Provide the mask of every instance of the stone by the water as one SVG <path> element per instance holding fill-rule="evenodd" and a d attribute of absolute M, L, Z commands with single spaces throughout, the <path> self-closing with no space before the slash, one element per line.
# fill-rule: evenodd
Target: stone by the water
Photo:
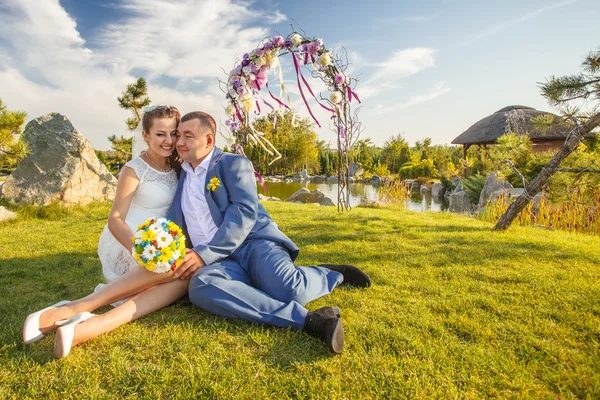
<path fill-rule="evenodd" d="M 309 191 L 309 190 L 305 188 L 301 188 L 284 201 L 289 202 L 296 203 L 294 202 L 307 203 L 317 203 L 324 206 L 335 206 L 334 202 L 322 192 L 318 190 Z"/>

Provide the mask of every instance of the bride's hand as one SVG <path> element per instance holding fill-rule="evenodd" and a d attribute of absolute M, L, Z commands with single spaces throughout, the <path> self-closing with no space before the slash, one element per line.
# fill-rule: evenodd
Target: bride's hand
<path fill-rule="evenodd" d="M 192 249 L 186 248 L 186 254 L 181 265 L 176 269 L 174 274 L 175 278 L 189 279 L 195 271 L 206 265 L 200 256 Z"/>

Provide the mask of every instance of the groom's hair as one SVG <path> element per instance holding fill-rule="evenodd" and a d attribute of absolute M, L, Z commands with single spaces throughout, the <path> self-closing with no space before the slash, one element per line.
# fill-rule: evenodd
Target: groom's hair
<path fill-rule="evenodd" d="M 201 128 L 205 129 L 209 129 L 212 134 L 216 136 L 216 123 L 213 117 L 207 113 L 199 111 L 191 112 L 185 114 L 180 121 L 185 122 L 194 119 L 199 120 Z"/>

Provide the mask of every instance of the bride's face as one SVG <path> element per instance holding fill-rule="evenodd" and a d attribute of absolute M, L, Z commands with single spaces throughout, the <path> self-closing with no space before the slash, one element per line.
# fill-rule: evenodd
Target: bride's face
<path fill-rule="evenodd" d="M 178 133 L 177 128 L 177 122 L 175 119 L 167 118 L 160 118 L 158 119 L 154 119 L 149 133 L 143 132 L 143 136 L 148 144 L 149 150 L 162 157 L 169 157 L 175 148 Z"/>

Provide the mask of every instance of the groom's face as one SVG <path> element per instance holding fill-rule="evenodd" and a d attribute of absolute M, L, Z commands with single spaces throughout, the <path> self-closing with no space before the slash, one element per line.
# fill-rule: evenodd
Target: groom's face
<path fill-rule="evenodd" d="M 183 161 L 188 161 L 194 169 L 203 161 L 210 152 L 214 146 L 214 135 L 209 128 L 201 126 L 199 119 L 192 119 L 181 123 L 178 128 L 180 135 L 176 145 L 177 150 L 179 155 Z"/>

